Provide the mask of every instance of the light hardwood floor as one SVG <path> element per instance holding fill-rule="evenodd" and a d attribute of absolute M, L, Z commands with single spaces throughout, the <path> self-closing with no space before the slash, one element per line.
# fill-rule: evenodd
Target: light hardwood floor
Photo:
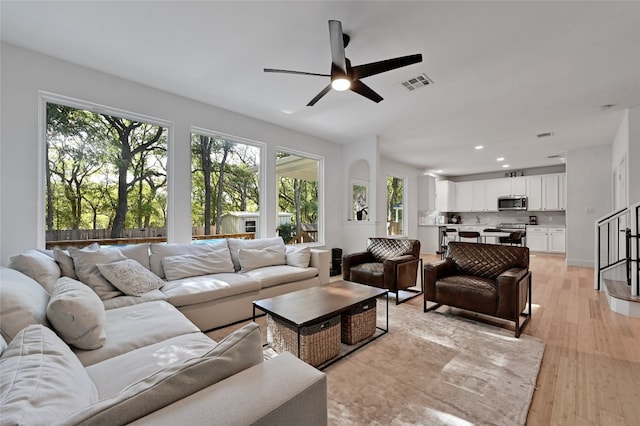
<path fill-rule="evenodd" d="M 640 318 L 632 318 L 610 311 L 605 294 L 593 289 L 593 269 L 567 266 L 563 256 L 539 254 L 532 254 L 530 263 L 533 276 L 533 316 L 523 332 L 539 338 L 546 343 L 544 355 L 526 425 L 640 425 Z M 425 262 L 440 260 L 436 255 L 422 255 Z"/>

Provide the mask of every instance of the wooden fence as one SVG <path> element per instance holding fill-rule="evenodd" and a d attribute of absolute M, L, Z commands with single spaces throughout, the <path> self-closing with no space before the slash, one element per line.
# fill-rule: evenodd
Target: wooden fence
<path fill-rule="evenodd" d="M 149 236 L 141 235 L 135 235 L 134 230 L 126 230 L 126 237 L 118 238 L 110 238 L 110 230 L 75 230 L 76 234 L 70 231 L 53 231 L 51 236 L 56 236 L 60 233 L 68 232 L 67 236 L 75 235 L 88 237 L 90 236 L 94 238 L 83 238 L 49 239 L 51 233 L 47 232 L 46 248 L 50 249 L 54 248 L 85 247 L 97 242 L 100 246 L 111 245 L 123 245 L 141 243 L 155 243 L 167 241 L 165 228 L 151 228 L 156 231 L 158 236 L 150 236 L 154 234 L 151 232 Z M 237 233 L 235 234 L 192 235 L 192 240 L 210 240 L 228 238 L 255 239 L 255 233 Z M 96 233 L 82 232 L 84 231 L 105 231 Z M 162 230 L 161 234 L 158 230 Z M 104 237 L 99 236 L 104 235 Z"/>

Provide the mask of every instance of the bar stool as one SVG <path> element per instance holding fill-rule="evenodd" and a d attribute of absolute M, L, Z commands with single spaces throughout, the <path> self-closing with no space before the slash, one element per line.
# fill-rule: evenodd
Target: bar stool
<path fill-rule="evenodd" d="M 449 234 L 456 233 L 457 233 L 457 230 L 453 228 L 447 228 L 442 231 L 441 245 L 440 250 L 441 259 L 445 259 L 448 248 L 448 243 L 451 239 Z"/>
<path fill-rule="evenodd" d="M 511 234 L 507 237 L 500 237 L 500 243 L 502 244 L 519 245 L 523 246 L 522 235 L 523 233 L 520 231 L 514 231 L 516 232 L 511 232 Z"/>
<path fill-rule="evenodd" d="M 478 243 L 480 242 L 481 236 L 479 232 L 475 231 L 458 231 L 459 242 L 460 241 L 462 241 L 462 238 L 475 238 Z"/>

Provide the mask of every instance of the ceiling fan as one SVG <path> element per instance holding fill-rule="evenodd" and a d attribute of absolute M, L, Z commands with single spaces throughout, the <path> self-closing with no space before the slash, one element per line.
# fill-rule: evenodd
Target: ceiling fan
<path fill-rule="evenodd" d="M 349 35 L 343 33 L 341 21 L 329 20 L 329 28 L 332 63 L 331 68 L 331 74 L 325 74 L 279 69 L 265 68 L 263 72 L 293 74 L 330 77 L 331 82 L 306 105 L 312 106 L 332 89 L 339 91 L 350 90 L 359 94 L 377 103 L 383 100 L 381 96 L 361 81 L 361 79 L 398 68 L 421 62 L 422 55 L 418 54 L 394 58 L 356 66 L 351 66 L 350 60 L 345 57 L 345 50 L 350 40 Z"/>

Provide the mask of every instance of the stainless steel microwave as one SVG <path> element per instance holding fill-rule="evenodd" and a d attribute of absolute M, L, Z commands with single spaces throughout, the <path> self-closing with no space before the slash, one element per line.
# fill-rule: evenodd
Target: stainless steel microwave
<path fill-rule="evenodd" d="M 527 196 L 502 196 L 498 198 L 498 210 L 502 211 L 507 210 L 527 210 Z"/>

